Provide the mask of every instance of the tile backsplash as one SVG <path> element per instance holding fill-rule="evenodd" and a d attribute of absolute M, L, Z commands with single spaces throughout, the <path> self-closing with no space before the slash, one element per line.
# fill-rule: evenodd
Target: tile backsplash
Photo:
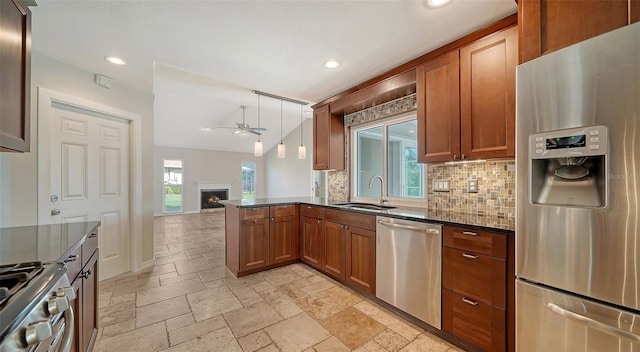
<path fill-rule="evenodd" d="M 512 158 L 508 160 L 493 160 L 477 163 L 439 164 L 426 164 L 427 181 L 426 179 L 427 209 L 431 212 L 451 212 L 468 214 L 491 218 L 496 221 L 512 222 L 515 215 L 515 162 Z M 328 192 L 329 199 L 340 200 L 348 200 L 350 196 L 349 153 L 349 127 L 394 115 L 415 109 L 415 93 L 408 96 L 353 113 L 345 116 L 345 162 L 347 166 L 346 171 L 328 171 Z M 448 182 L 448 191 L 435 191 L 433 180 Z M 471 193 L 468 188 L 469 180 L 476 180 L 477 193 Z"/>
<path fill-rule="evenodd" d="M 515 160 L 491 160 L 487 162 L 459 164 L 427 164 L 427 184 L 428 210 L 433 211 L 438 210 L 453 211 L 476 215 L 510 219 L 515 216 Z M 448 191 L 443 192 L 434 190 L 434 182 L 444 181 L 448 182 Z M 470 179 L 476 182 L 477 188 L 477 193 L 470 193 L 468 188 Z"/>

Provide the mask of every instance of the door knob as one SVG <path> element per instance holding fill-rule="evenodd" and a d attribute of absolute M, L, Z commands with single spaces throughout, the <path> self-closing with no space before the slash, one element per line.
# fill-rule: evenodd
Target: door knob
<path fill-rule="evenodd" d="M 55 209 L 51 209 L 51 214 L 52 216 L 59 215 L 60 215 L 61 211 L 59 209 L 53 208 Z"/>

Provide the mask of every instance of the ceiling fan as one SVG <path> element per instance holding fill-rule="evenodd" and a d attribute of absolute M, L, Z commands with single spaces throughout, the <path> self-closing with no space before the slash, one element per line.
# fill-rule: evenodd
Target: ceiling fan
<path fill-rule="evenodd" d="M 228 127 L 222 126 L 218 128 L 235 129 L 232 134 L 242 134 L 251 133 L 257 135 L 262 135 L 261 131 L 262 132 L 266 131 L 266 129 L 264 128 L 253 128 L 248 124 L 246 122 L 245 116 L 246 106 L 240 106 L 243 110 L 243 116 L 242 123 L 236 123 L 237 127 Z"/>

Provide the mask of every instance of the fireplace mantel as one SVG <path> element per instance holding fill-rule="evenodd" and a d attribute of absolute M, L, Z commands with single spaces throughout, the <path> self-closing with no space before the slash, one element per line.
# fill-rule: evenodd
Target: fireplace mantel
<path fill-rule="evenodd" d="M 194 181 L 197 185 L 199 191 L 205 189 L 225 189 L 230 190 L 232 185 L 232 182 L 219 181 Z"/>

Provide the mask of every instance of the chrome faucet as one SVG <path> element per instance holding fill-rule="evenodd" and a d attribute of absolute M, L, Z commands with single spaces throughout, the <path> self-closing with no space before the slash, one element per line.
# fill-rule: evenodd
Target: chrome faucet
<path fill-rule="evenodd" d="M 375 175 L 370 178 L 368 188 L 370 189 L 372 186 L 374 179 L 378 179 L 380 180 L 381 188 L 380 197 L 380 201 L 379 201 L 381 205 L 390 201 L 384 197 L 385 187 L 385 182 L 381 175 Z"/>

